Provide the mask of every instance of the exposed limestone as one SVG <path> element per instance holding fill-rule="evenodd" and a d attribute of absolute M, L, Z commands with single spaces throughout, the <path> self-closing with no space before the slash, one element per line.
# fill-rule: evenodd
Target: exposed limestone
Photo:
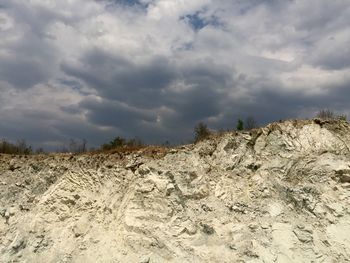
<path fill-rule="evenodd" d="M 151 150 L 147 153 L 79 155 L 58 154 L 31 156 L 0 155 L 0 262 L 142 262 L 146 263 L 165 262 L 350 262 L 350 125 L 344 121 L 311 120 L 307 121 L 288 121 L 270 124 L 266 127 L 242 133 L 228 133 L 205 141 L 168 150 Z"/>

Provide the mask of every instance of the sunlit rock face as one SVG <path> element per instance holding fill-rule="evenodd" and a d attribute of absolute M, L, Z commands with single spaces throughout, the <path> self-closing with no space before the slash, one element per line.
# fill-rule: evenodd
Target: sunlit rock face
<path fill-rule="evenodd" d="M 315 119 L 304 121 L 288 121 L 271 124 L 265 127 L 239 133 L 234 132 L 215 136 L 194 145 L 187 145 L 171 149 L 158 148 L 127 153 L 72 155 L 58 154 L 27 156 L 0 155 L 0 262 L 346 262 L 350 257 L 350 127 L 346 121 L 331 120 L 327 121 Z"/>

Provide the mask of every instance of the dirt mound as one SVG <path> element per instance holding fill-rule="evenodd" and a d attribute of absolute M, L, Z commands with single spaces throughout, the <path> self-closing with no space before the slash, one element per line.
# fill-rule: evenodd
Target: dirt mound
<path fill-rule="evenodd" d="M 284 262 L 348 262 L 350 254 L 350 125 L 344 121 L 305 121 L 286 121 L 248 132 L 226 134 L 196 144 L 168 150 L 144 150 L 123 154 L 117 153 L 72 156 L 63 154 L 36 156 L 18 156 L 0 155 L 0 262 Z"/>

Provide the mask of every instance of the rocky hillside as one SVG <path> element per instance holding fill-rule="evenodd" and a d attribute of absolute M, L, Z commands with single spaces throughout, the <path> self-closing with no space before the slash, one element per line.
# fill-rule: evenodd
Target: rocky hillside
<path fill-rule="evenodd" d="M 344 121 L 311 120 L 307 121 L 286 121 L 248 132 L 224 134 L 199 143 L 165 151 L 157 149 L 126 154 L 65 155 L 19 156 L 0 155 L 0 262 L 216 262 L 350 262 L 350 125 Z"/>

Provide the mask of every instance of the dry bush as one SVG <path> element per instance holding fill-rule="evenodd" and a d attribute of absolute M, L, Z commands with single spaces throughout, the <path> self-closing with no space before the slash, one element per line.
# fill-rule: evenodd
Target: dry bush
<path fill-rule="evenodd" d="M 324 109 L 320 110 L 317 114 L 316 117 L 322 119 L 334 119 L 336 118 L 336 114 L 332 111 L 328 109 Z"/>
<path fill-rule="evenodd" d="M 316 118 L 323 119 L 332 119 L 347 120 L 347 116 L 343 114 L 337 115 L 334 111 L 327 109 L 322 109 L 317 113 Z"/>
<path fill-rule="evenodd" d="M 107 144 L 103 144 L 100 149 L 104 151 L 107 151 L 115 149 L 140 149 L 144 147 L 145 146 L 141 140 L 136 138 L 130 139 L 128 140 L 119 136 L 118 136 L 108 143 Z"/>
<path fill-rule="evenodd" d="M 194 142 L 196 143 L 203 140 L 207 138 L 211 135 L 211 133 L 206 124 L 202 123 L 197 124 L 194 128 L 194 136 L 195 134 Z"/>

